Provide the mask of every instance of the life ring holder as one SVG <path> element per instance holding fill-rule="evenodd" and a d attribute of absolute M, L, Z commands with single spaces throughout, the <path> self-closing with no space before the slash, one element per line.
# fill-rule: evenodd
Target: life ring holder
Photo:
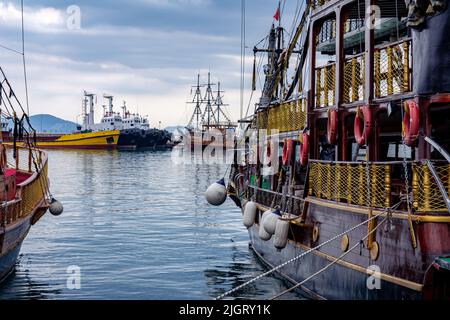
<path fill-rule="evenodd" d="M 355 139 L 358 145 L 361 146 L 368 145 L 372 134 L 372 130 L 374 126 L 373 123 L 373 115 L 371 109 L 367 106 L 363 106 L 362 108 L 358 107 L 355 118 L 354 125 L 354 129 Z"/>
<path fill-rule="evenodd" d="M 412 100 L 405 101 L 404 108 L 405 110 L 402 122 L 402 134 L 404 142 L 407 146 L 412 147 L 417 139 L 419 134 L 420 122 L 420 109 L 416 101 Z"/>

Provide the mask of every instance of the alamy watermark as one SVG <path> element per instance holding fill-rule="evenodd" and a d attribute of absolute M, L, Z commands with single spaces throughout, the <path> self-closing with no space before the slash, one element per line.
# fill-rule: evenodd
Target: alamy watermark
<path fill-rule="evenodd" d="M 72 265 L 67 268 L 66 273 L 68 274 L 66 284 L 67 289 L 72 290 L 77 290 L 81 289 L 81 270 L 80 266 Z"/>
<path fill-rule="evenodd" d="M 66 22 L 66 26 L 68 30 L 80 30 L 81 28 L 81 9 L 79 6 L 75 5 L 70 5 L 66 10 L 67 17 Z"/>

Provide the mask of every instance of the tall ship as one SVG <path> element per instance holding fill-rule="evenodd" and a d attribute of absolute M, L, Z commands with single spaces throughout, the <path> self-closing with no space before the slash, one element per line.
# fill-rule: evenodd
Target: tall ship
<path fill-rule="evenodd" d="M 242 209 L 244 223 L 248 230 L 253 252 L 269 269 L 264 275 L 276 273 L 292 283 L 290 290 L 297 288 L 314 299 L 450 299 L 450 134 L 450 36 L 450 11 L 448 1 L 354 0 L 302 0 L 301 9 L 294 13 L 294 26 L 288 41 L 284 41 L 285 30 L 278 10 L 264 47 L 254 47 L 255 57 L 261 56 L 265 79 L 260 98 L 242 139 L 238 140 L 227 188 L 229 197 Z M 219 204 L 223 187 L 220 182 L 208 189 L 209 203 Z M 259 279 L 254 279 L 220 296 L 239 295 L 239 289 Z"/>
<path fill-rule="evenodd" d="M 20 133 L 28 143 L 24 146 L 3 144 L 2 134 L 0 132 L 0 199 L 2 203 L 0 214 L 0 283 L 6 279 L 13 271 L 23 242 L 32 226 L 36 224 L 48 210 L 55 215 L 60 215 L 63 210 L 61 203 L 54 199 L 49 191 L 48 166 L 48 154 L 34 146 L 33 141 L 34 132 L 26 130 Z M 0 88 L 1 112 L 2 117 L 11 117 L 17 124 L 19 120 L 16 112 L 21 112 L 21 119 L 28 119 L 28 116 L 23 109 L 4 73 L 1 69 L 3 77 Z M 19 132 L 15 130 L 12 134 L 14 141 L 18 136 Z M 2 125 L 2 130 L 7 128 Z"/>
<path fill-rule="evenodd" d="M 189 122 L 186 127 L 187 133 L 186 137 L 190 145 L 193 150 L 197 148 L 205 149 L 208 146 L 216 148 L 226 148 L 228 144 L 234 145 L 234 135 L 237 125 L 232 122 L 225 112 L 226 105 L 223 101 L 223 95 L 224 91 L 221 90 L 219 81 L 217 85 L 217 91 L 214 92 L 212 88 L 216 85 L 211 82 L 211 75 L 209 71 L 207 84 L 200 84 L 200 74 L 197 75 L 197 84 L 193 88 L 195 91 L 190 90 L 194 97 L 187 103 L 195 106 Z M 205 93 L 201 92 L 205 87 Z M 226 139 L 231 137 L 231 139 Z"/>

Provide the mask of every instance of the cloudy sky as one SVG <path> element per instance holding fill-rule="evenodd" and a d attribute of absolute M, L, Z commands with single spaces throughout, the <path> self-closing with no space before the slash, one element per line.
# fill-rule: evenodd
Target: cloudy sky
<path fill-rule="evenodd" d="M 220 81 L 226 91 L 224 102 L 230 104 L 228 112 L 235 121 L 239 114 L 240 61 L 240 20 L 241 0 L 136 0 L 132 1 L 102 0 L 96 1 L 78 0 L 24 0 L 27 71 L 31 114 L 48 113 L 73 121 L 80 120 L 82 92 L 86 90 L 100 95 L 107 93 L 115 95 L 116 112 L 124 99 L 131 110 L 149 116 L 151 124 L 155 127 L 160 120 L 163 126 L 186 124 L 192 110 L 185 102 L 189 99 L 190 87 L 196 80 L 196 75 L 200 70 L 206 81 L 206 73 L 210 68 L 215 82 Z M 247 87 L 251 84 L 252 47 L 268 33 L 279 0 L 247 0 Z M 21 51 L 21 19 L 20 0 L 0 1 L 0 45 Z M 21 56 L 0 47 L 0 64 L 10 79 L 19 97 L 24 101 L 24 82 Z M 81 13 L 80 30 L 69 26 L 74 26 L 72 5 L 79 6 Z M 292 21 L 288 19 L 290 10 L 295 10 L 297 0 L 287 0 L 284 16 L 288 26 Z M 96 121 L 101 117 L 103 100 L 99 98 L 96 113 Z M 246 95 L 248 103 L 249 91 Z"/>

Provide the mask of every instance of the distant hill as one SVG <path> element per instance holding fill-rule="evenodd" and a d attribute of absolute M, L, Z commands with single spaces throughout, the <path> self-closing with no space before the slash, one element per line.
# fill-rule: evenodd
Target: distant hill
<path fill-rule="evenodd" d="M 40 114 L 36 115 L 30 116 L 30 120 L 31 124 L 37 132 L 58 133 L 70 133 L 76 130 L 77 124 L 73 122 L 69 121 L 47 114 Z"/>

